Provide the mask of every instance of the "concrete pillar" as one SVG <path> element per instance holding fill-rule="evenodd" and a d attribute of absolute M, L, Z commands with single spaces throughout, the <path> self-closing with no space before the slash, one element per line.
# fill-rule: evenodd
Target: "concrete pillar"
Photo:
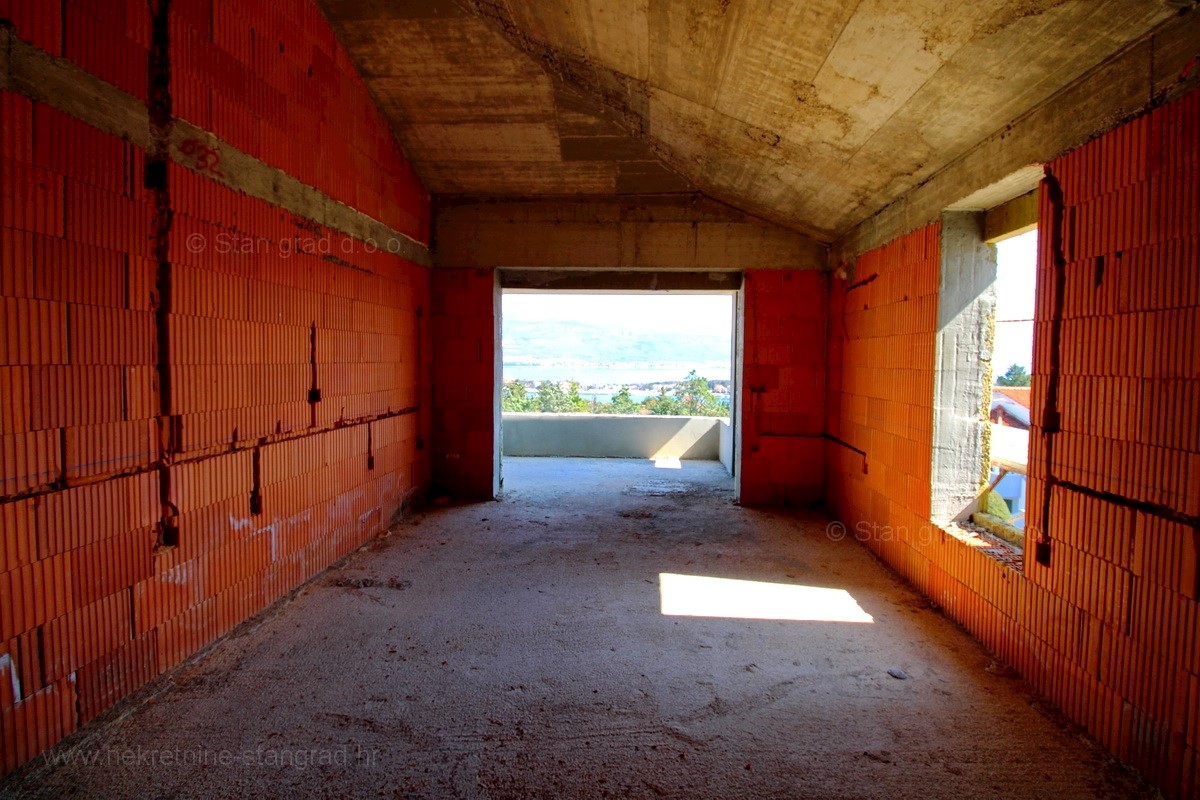
<path fill-rule="evenodd" d="M 939 281 L 938 324 L 935 351 L 933 445 L 931 516 L 940 522 L 961 515 L 973 502 L 988 474 L 987 422 L 992 380 L 992 355 L 994 332 L 996 261 L 995 247 L 983 241 L 983 214 L 976 212 L 947 212 L 942 214 Z"/>

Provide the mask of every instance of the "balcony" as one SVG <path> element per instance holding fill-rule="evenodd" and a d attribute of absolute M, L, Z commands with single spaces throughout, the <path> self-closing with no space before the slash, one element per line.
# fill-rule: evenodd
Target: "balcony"
<path fill-rule="evenodd" d="M 733 470 L 733 434 L 729 419 L 713 417 L 523 413 L 502 413 L 502 455 L 508 456 L 588 457 L 593 458 L 634 458 L 658 460 L 699 460 L 720 461 L 731 474 Z"/>

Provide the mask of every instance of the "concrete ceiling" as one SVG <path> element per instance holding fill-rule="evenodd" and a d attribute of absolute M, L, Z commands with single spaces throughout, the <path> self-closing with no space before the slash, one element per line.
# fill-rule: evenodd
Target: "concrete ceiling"
<path fill-rule="evenodd" d="M 468 0 L 320 0 L 432 193 L 519 196 L 645 194 L 698 191 L 757 216 L 832 241 L 1170 16 L 1162 0 L 977 0 L 950 4 L 928 0 Z"/>

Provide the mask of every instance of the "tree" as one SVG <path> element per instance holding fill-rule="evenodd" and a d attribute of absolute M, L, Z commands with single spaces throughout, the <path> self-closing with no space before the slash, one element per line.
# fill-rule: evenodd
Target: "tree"
<path fill-rule="evenodd" d="M 649 414 L 665 416 L 728 416 L 730 408 L 713 394 L 709 381 L 692 370 L 683 381 L 673 386 L 662 386 L 657 396 L 647 398 L 640 403 L 634 401 L 629 385 L 622 386 L 608 404 L 590 401 L 581 396 L 579 382 L 543 380 L 537 385 L 536 394 L 531 396 L 521 381 L 508 381 L 503 385 L 501 405 L 504 412 L 634 414 Z"/>
<path fill-rule="evenodd" d="M 725 416 L 728 410 L 716 399 L 709 386 L 707 379 L 699 376 L 696 371 L 692 370 L 677 391 L 676 396 L 684 413 L 691 416 Z"/>
<path fill-rule="evenodd" d="M 652 415 L 673 416 L 679 416 L 686 415 L 680 402 L 675 396 L 669 395 L 665 386 L 660 388 L 659 396 L 650 397 L 643 401 L 643 405 Z"/>
<path fill-rule="evenodd" d="M 614 394 L 610 405 L 611 413 L 620 414 L 637 414 L 639 411 L 639 406 L 632 398 L 630 390 L 628 386 L 622 386 L 618 392 Z"/>
<path fill-rule="evenodd" d="M 579 392 L 579 383 L 575 381 L 568 382 L 565 390 L 560 382 L 546 380 L 538 383 L 537 397 L 533 399 L 531 410 L 546 413 L 572 413 L 587 412 L 589 408 L 588 401 L 582 398 Z"/>
<path fill-rule="evenodd" d="M 685 379 L 669 392 L 666 387 L 661 387 L 658 396 L 645 399 L 641 405 L 651 414 L 670 416 L 728 416 L 730 410 L 713 393 L 707 380 L 692 370 Z"/>
<path fill-rule="evenodd" d="M 505 382 L 503 387 L 501 403 L 502 411 L 509 412 L 526 412 L 534 410 L 534 405 L 536 401 L 528 396 L 525 386 L 517 380 Z"/>
<path fill-rule="evenodd" d="M 1013 363 L 1005 373 L 997 379 L 996 384 L 1000 386 L 1019 387 L 1028 387 L 1031 383 L 1031 378 L 1025 368 L 1019 364 Z"/>
<path fill-rule="evenodd" d="M 562 411 L 566 404 L 566 397 L 560 384 L 553 381 L 545 380 L 538 383 L 537 395 L 534 400 L 535 406 L 534 410 L 546 413 L 554 413 Z"/>
<path fill-rule="evenodd" d="M 587 412 L 591 410 L 590 405 L 587 401 L 582 398 L 579 392 L 580 386 L 579 382 L 575 381 L 569 381 L 566 396 L 566 407 L 563 411 L 570 412 Z"/>

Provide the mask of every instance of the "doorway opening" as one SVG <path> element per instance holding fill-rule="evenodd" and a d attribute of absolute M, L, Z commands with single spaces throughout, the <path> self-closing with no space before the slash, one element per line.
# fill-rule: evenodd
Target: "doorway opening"
<path fill-rule="evenodd" d="M 500 292 L 497 364 L 499 435 L 497 439 L 497 458 L 503 490 L 505 458 L 579 458 L 640 459 L 680 476 L 703 467 L 709 472 L 718 462 L 730 478 L 736 478 L 740 372 L 740 290 L 698 291 L 626 291 L 505 288 Z"/>

